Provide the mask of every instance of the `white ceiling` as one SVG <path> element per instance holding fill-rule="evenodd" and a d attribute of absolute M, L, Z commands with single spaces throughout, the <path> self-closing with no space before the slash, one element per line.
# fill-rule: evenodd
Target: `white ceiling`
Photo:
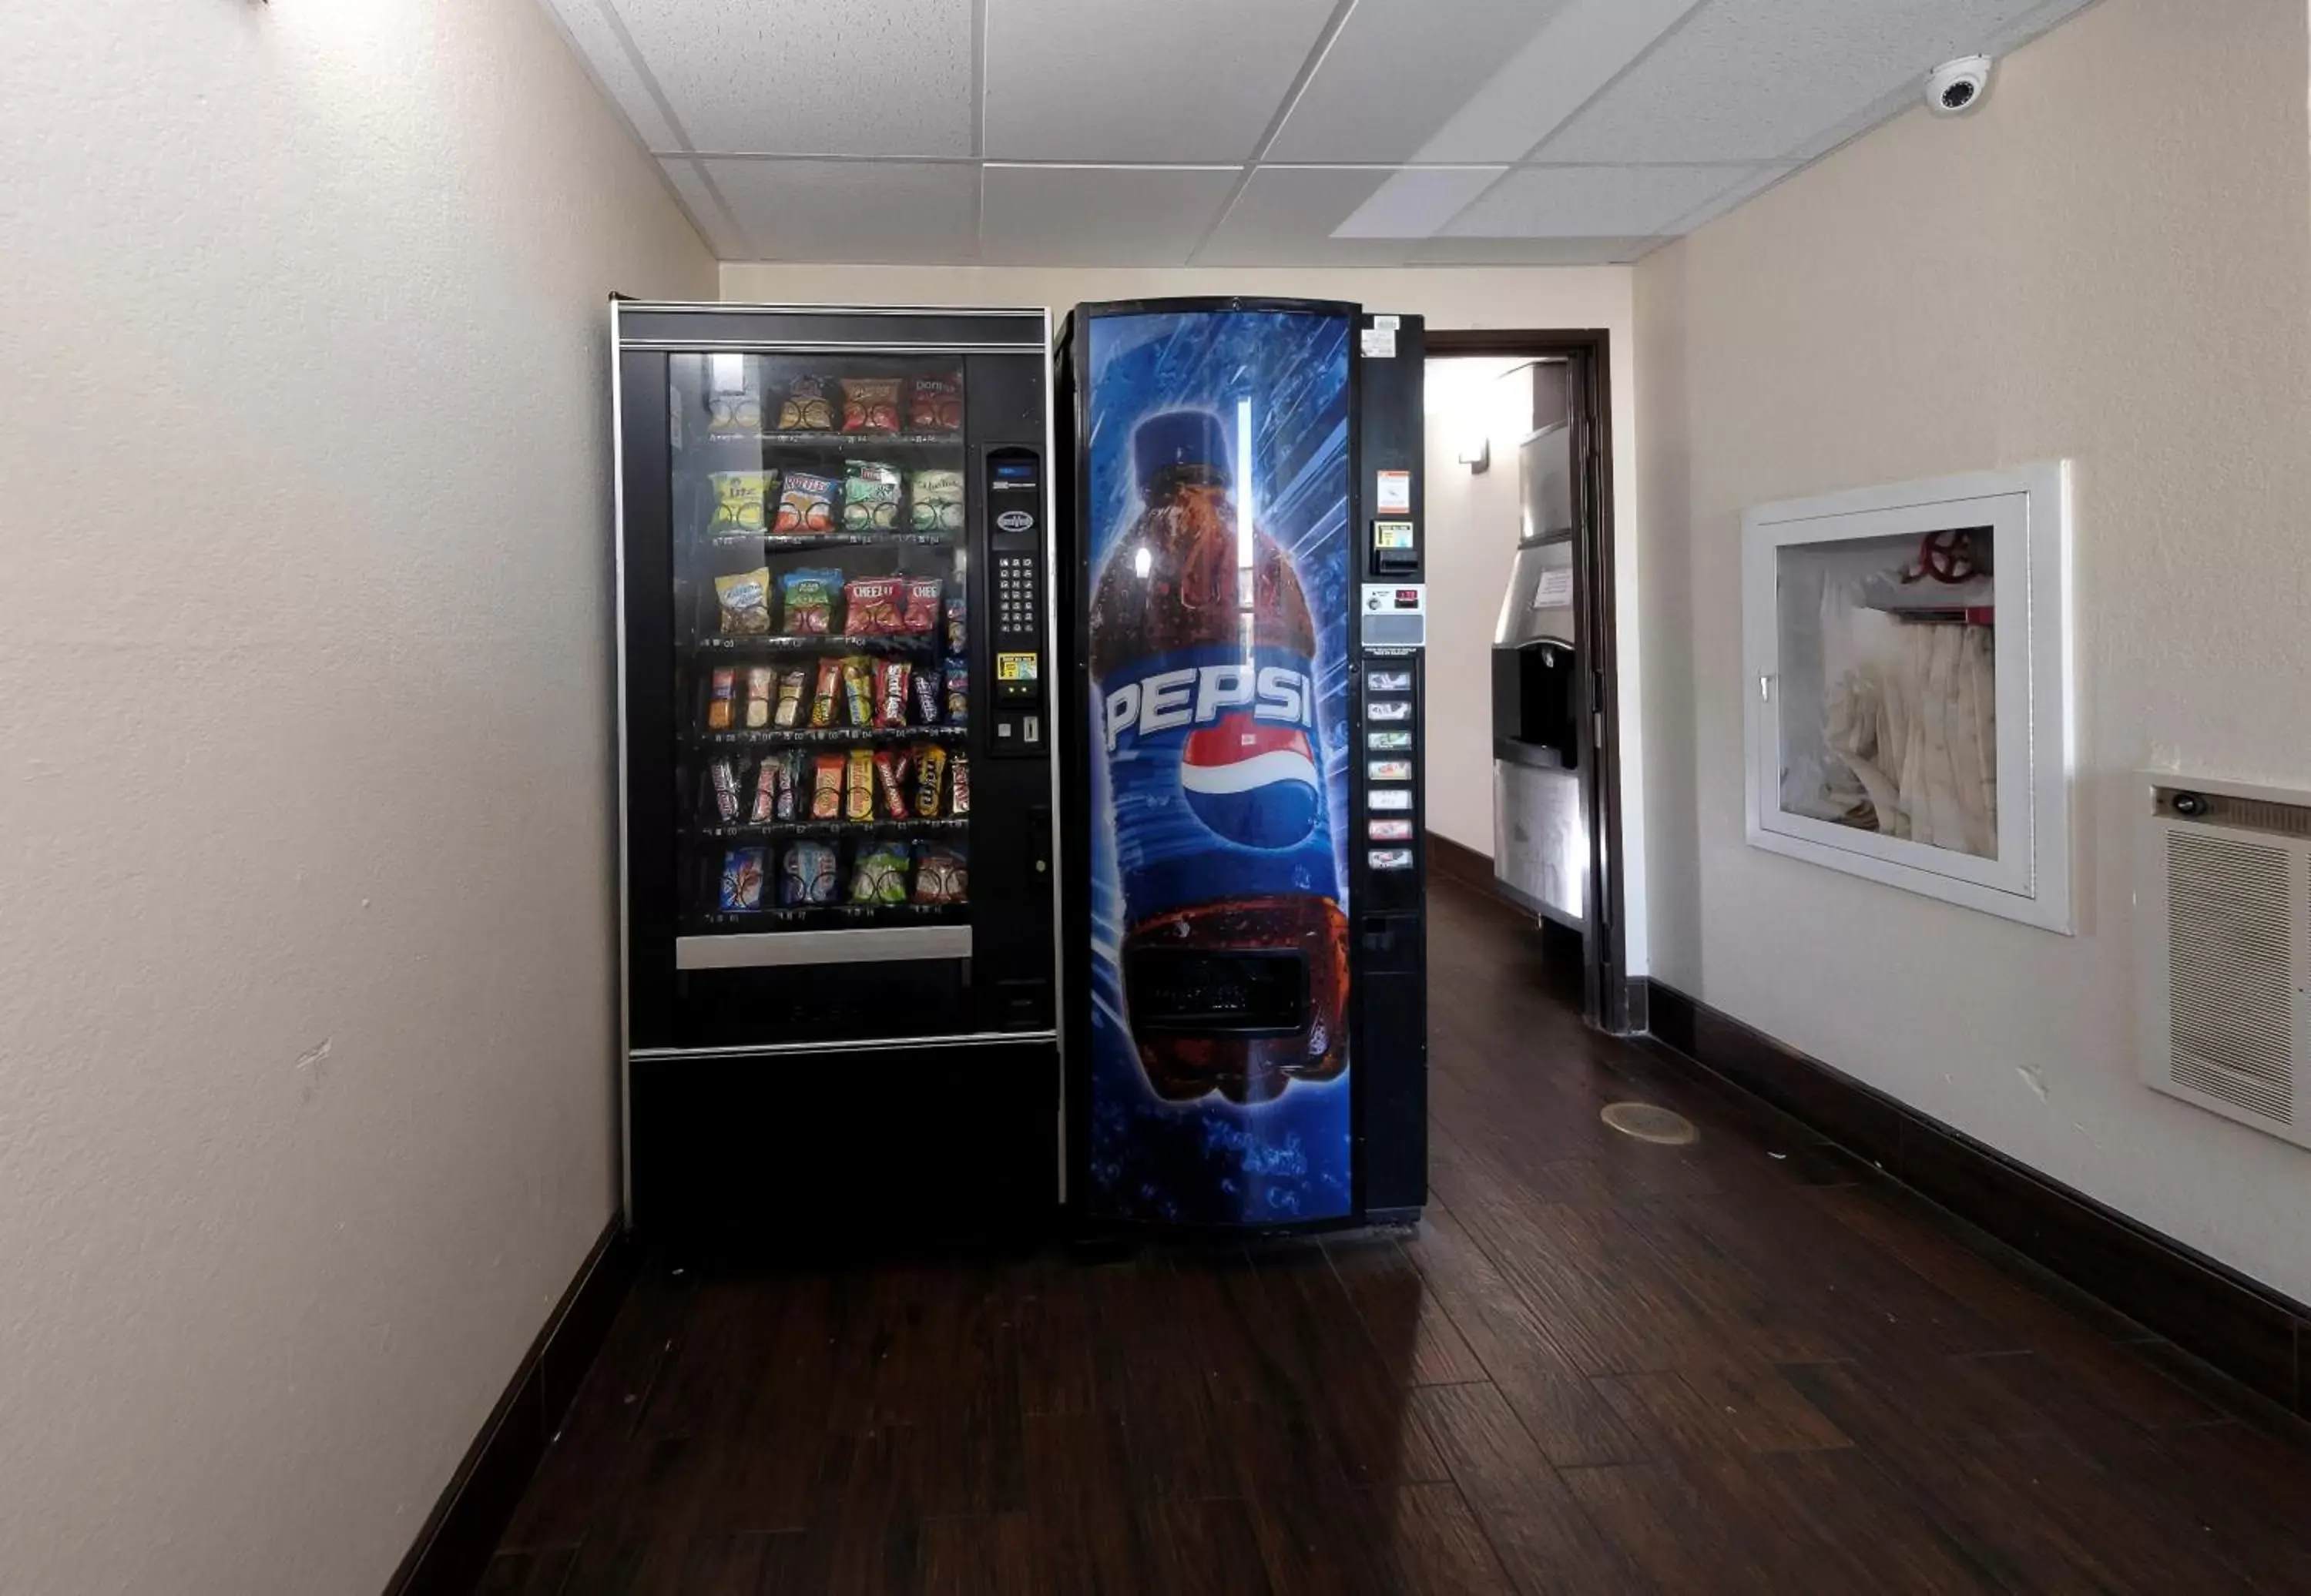
<path fill-rule="evenodd" d="M 620 109 L 720 257 L 729 260 L 1121 265 L 1575 264 L 1626 261 L 1711 218 L 1916 100 L 1924 73 L 1949 57 L 2010 50 L 2088 0 L 545 0 L 606 94 Z"/>

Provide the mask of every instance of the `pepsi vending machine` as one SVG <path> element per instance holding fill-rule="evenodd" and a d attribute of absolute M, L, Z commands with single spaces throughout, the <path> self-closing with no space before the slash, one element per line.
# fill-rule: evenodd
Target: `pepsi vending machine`
<path fill-rule="evenodd" d="M 1058 349 L 1060 498 L 1075 513 L 1057 564 L 1061 628 L 1074 631 L 1066 688 L 1063 943 L 1069 1205 L 1084 1230 L 1268 1231 L 1408 1220 L 1426 1202 L 1426 1060 L 1419 772 L 1425 606 L 1418 520 L 1422 436 L 1420 321 L 1330 301 L 1201 299 L 1078 305 Z"/>

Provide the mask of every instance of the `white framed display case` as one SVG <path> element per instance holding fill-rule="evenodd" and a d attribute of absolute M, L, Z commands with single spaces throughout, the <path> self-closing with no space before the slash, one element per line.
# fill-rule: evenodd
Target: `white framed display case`
<path fill-rule="evenodd" d="M 1757 847 L 2062 933 L 2071 930 L 2070 810 L 2073 755 L 2068 612 L 2070 523 L 2068 463 L 2051 462 L 1757 505 L 1743 515 L 1747 838 Z"/>

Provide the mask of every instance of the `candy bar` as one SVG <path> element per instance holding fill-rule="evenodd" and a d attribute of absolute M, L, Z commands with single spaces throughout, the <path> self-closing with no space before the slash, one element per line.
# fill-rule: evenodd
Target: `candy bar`
<path fill-rule="evenodd" d="M 945 719 L 948 724 L 960 726 L 967 723 L 969 704 L 968 667 L 964 660 L 958 658 L 947 660 L 944 667 Z"/>
<path fill-rule="evenodd" d="M 909 695 L 910 665 L 903 660 L 887 659 L 877 661 L 874 667 L 876 691 L 874 725 L 884 729 L 906 726 Z"/>
<path fill-rule="evenodd" d="M 842 685 L 841 661 L 833 658 L 825 658 L 818 662 L 815 683 L 811 702 L 809 723 L 813 728 L 827 728 L 837 724 L 839 700 Z"/>
<path fill-rule="evenodd" d="M 744 723 L 748 728 L 763 728 L 770 724 L 775 670 L 770 666 L 748 667 L 746 673 L 746 692 Z"/>
<path fill-rule="evenodd" d="M 772 821 L 776 815 L 777 773 L 781 760 L 780 756 L 772 755 L 763 759 L 757 771 L 751 807 L 748 815 L 749 824 L 760 824 Z"/>
<path fill-rule="evenodd" d="M 872 661 L 866 656 L 844 657 L 840 662 L 848 725 L 863 728 L 874 724 L 875 693 L 872 679 Z"/>
<path fill-rule="evenodd" d="M 799 750 L 790 750 L 777 755 L 773 761 L 776 775 L 773 817 L 778 822 L 791 822 L 798 818 L 799 789 L 804 774 L 804 754 Z"/>
<path fill-rule="evenodd" d="M 751 571 L 715 577 L 714 582 L 719 610 L 721 632 L 727 635 L 766 634 L 770 629 L 769 592 L 769 571 L 764 566 Z"/>
<path fill-rule="evenodd" d="M 874 752 L 873 758 L 876 789 L 884 818 L 894 821 L 908 817 L 909 808 L 904 756 L 892 750 L 885 749 Z"/>
<path fill-rule="evenodd" d="M 914 720 L 918 725 L 935 725 L 939 722 L 943 700 L 942 673 L 937 667 L 924 666 L 916 668 L 912 674 Z"/>
<path fill-rule="evenodd" d="M 969 763 L 967 753 L 958 748 L 951 756 L 950 796 L 949 813 L 957 817 L 968 816 L 970 810 Z"/>
<path fill-rule="evenodd" d="M 957 582 L 946 597 L 946 650 L 951 655 L 962 655 L 968 650 L 967 603 L 963 583 Z"/>
<path fill-rule="evenodd" d="M 710 783 L 716 814 L 721 823 L 728 824 L 737 822 L 740 805 L 739 780 L 736 764 L 731 759 L 725 757 L 713 760 L 709 766 Z"/>
<path fill-rule="evenodd" d="M 852 822 L 867 822 L 874 817 L 874 760 L 872 753 L 867 747 L 852 748 L 847 755 L 843 793 L 843 818 Z"/>
<path fill-rule="evenodd" d="M 792 728 L 800 724 L 803 717 L 803 703 L 808 683 L 806 667 L 794 667 L 780 674 L 776 705 L 773 715 L 773 724 L 780 728 Z"/>
<path fill-rule="evenodd" d="M 931 744 L 915 752 L 914 815 L 921 818 L 936 818 L 939 813 L 947 758 L 946 750 Z"/>
<path fill-rule="evenodd" d="M 736 667 L 719 667 L 712 671 L 711 694 L 705 723 L 710 730 L 728 730 L 733 723 L 733 705 L 736 685 Z"/>
<path fill-rule="evenodd" d="M 810 819 L 816 821 L 836 821 L 842 816 L 846 760 L 840 752 L 819 754 L 814 761 Z"/>

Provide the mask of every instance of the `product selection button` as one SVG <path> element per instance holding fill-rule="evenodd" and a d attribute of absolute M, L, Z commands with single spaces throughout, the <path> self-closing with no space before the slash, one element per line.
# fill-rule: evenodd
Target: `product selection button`
<path fill-rule="evenodd" d="M 1368 820 L 1368 839 L 1374 842 L 1408 842 L 1414 835 L 1413 822 L 1408 818 L 1375 818 Z"/>
<path fill-rule="evenodd" d="M 1369 850 L 1367 856 L 1369 867 L 1375 870 L 1408 870 L 1414 868 L 1414 851 L 1408 848 Z"/>

